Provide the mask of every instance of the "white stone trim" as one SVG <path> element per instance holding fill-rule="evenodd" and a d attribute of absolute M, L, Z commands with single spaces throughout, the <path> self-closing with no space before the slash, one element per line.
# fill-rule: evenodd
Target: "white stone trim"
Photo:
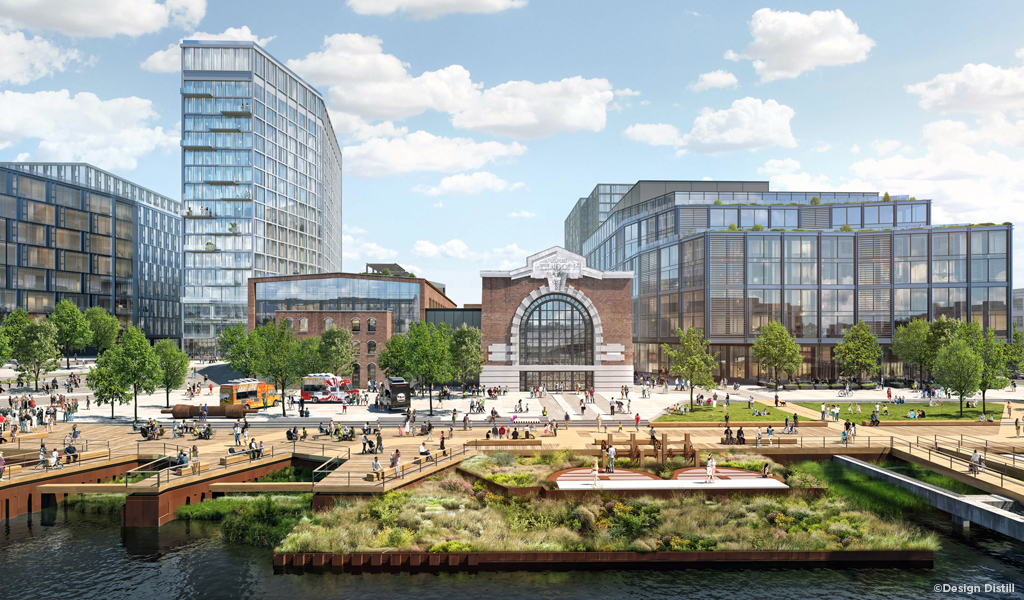
<path fill-rule="evenodd" d="M 513 365 L 518 366 L 519 334 L 521 323 L 527 309 L 538 299 L 549 294 L 556 293 L 567 295 L 579 301 L 588 312 L 592 320 L 594 339 L 594 359 L 595 365 L 600 366 L 603 355 L 603 330 L 600 317 L 592 301 L 583 292 L 569 285 L 562 292 L 552 292 L 547 285 L 543 285 L 529 294 L 524 298 L 513 316 L 510 329 L 510 341 L 505 359 L 488 358 L 496 362 L 511 361 Z M 561 370 L 565 370 L 563 366 L 559 366 Z"/>

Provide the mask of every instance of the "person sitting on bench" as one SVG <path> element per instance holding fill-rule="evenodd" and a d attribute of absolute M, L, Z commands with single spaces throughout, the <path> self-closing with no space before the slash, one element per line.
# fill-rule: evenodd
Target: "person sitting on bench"
<path fill-rule="evenodd" d="M 726 444 L 731 444 L 734 442 L 732 429 L 728 427 L 727 426 L 724 433 L 725 435 Z"/>
<path fill-rule="evenodd" d="M 78 457 L 78 451 L 74 445 L 68 445 L 65 449 L 64 453 L 67 458 L 66 462 L 69 464 L 75 462 Z"/>
<path fill-rule="evenodd" d="M 286 430 L 286 440 L 289 441 L 294 441 L 295 439 L 291 430 Z"/>
<path fill-rule="evenodd" d="M 426 447 L 424 443 L 421 443 L 419 450 L 419 455 L 424 456 L 425 456 L 428 461 L 431 460 L 431 453 Z"/>
<path fill-rule="evenodd" d="M 737 430 L 736 436 L 737 444 L 741 445 L 745 445 L 745 437 L 742 426 Z"/>
<path fill-rule="evenodd" d="M 378 456 L 374 456 L 371 466 L 375 480 L 383 478 L 383 469 L 379 462 Z"/>
<path fill-rule="evenodd" d="M 301 434 L 300 439 L 300 441 L 305 441 L 308 437 L 308 432 L 307 432 L 305 427 L 304 427 Z"/>

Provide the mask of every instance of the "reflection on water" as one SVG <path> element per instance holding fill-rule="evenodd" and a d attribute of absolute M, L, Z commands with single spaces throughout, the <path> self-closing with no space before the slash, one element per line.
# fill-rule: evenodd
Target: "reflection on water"
<path fill-rule="evenodd" d="M 273 574 L 270 552 L 224 543 L 215 524 L 173 522 L 159 529 L 121 530 L 116 517 L 85 515 L 61 507 L 0 523 L 0 598 L 73 598 L 77 600 L 232 598 L 288 600 L 332 598 L 385 600 L 390 598 L 415 596 L 419 600 L 465 598 L 551 598 L 558 599 L 699 597 L 738 600 L 786 597 L 790 600 L 825 598 L 832 600 L 919 599 L 932 593 L 935 584 L 976 585 L 1014 583 L 1024 591 L 1024 544 L 976 528 L 968 538 L 953 537 L 949 523 L 936 514 L 928 524 L 941 533 L 944 549 L 937 554 L 934 570 L 905 571 L 877 569 L 615 571 L 412 575 L 315 575 Z M 1005 594 L 987 594 L 982 591 L 971 595 L 976 598 L 1006 598 Z"/>

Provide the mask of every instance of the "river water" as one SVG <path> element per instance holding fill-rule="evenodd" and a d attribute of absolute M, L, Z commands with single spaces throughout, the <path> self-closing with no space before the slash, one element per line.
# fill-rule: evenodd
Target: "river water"
<path fill-rule="evenodd" d="M 0 599 L 139 600 L 225 598 L 289 600 L 414 598 L 418 600 L 497 599 L 699 598 L 804 600 L 822 598 L 830 600 L 907 599 L 969 597 L 966 593 L 934 592 L 935 585 L 980 586 L 969 598 L 1012 598 L 1024 594 L 1024 544 L 975 528 L 968 537 L 953 535 L 951 525 L 938 515 L 928 517 L 927 525 L 940 533 L 943 545 L 932 570 L 861 569 L 620 571 L 550 572 L 419 575 L 314 575 L 274 574 L 270 552 L 224 542 L 216 524 L 173 522 L 157 530 L 126 532 L 118 526 L 116 517 L 86 515 L 62 508 L 0 522 Z M 984 592 L 986 585 L 1017 584 L 1016 592 Z"/>

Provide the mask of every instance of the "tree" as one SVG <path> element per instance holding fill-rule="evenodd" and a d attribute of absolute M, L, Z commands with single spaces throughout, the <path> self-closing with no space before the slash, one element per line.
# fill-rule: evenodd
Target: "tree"
<path fill-rule="evenodd" d="M 933 372 L 937 382 L 958 397 L 960 402 L 960 417 L 963 418 L 963 399 L 974 395 L 978 391 L 984 367 L 983 359 L 972 350 L 969 343 L 963 339 L 955 339 L 938 351 Z"/>
<path fill-rule="evenodd" d="M 977 321 L 963 322 L 955 334 L 956 339 L 963 339 L 981 359 L 983 367 L 981 377 L 979 381 L 978 388 L 982 395 L 983 405 L 982 412 L 986 411 L 986 391 L 993 389 L 1002 389 L 1008 385 L 1006 351 L 1009 345 L 996 338 L 996 331 L 990 328 L 983 330 Z"/>
<path fill-rule="evenodd" d="M 453 377 L 453 372 L 450 348 L 451 331 L 449 326 L 443 323 L 436 327 L 433 323 L 418 322 L 412 324 L 408 335 L 410 364 L 413 375 L 421 380 L 428 387 L 429 409 L 429 415 L 433 417 L 432 394 L 432 387 L 438 382 L 450 381 Z"/>
<path fill-rule="evenodd" d="M 256 328 L 250 336 L 252 369 L 253 373 L 265 379 L 280 392 L 281 398 L 285 398 L 285 390 L 307 373 L 297 362 L 298 343 L 286 321 L 268 322 Z M 282 415 L 287 416 L 287 403 L 282 400 Z"/>
<path fill-rule="evenodd" d="M 218 337 L 218 347 L 220 354 L 232 369 L 238 371 L 245 377 L 252 377 L 254 373 L 254 346 L 251 336 L 247 333 L 244 324 L 235 324 L 224 329 Z"/>
<path fill-rule="evenodd" d="M 83 349 L 91 343 L 92 333 L 88 321 L 76 305 L 69 300 L 65 299 L 57 304 L 48 319 L 55 325 L 57 333 L 56 340 L 58 345 L 62 350 L 67 362 L 67 368 L 70 369 L 70 355 L 74 350 Z"/>
<path fill-rule="evenodd" d="M 957 320 L 951 320 L 944 315 L 941 317 L 931 322 L 929 328 L 929 332 L 925 349 L 926 361 L 925 365 L 929 372 L 934 373 L 934 362 L 940 349 L 946 345 L 951 341 L 962 322 Z"/>
<path fill-rule="evenodd" d="M 662 349 L 670 360 L 670 374 L 682 377 L 690 383 L 690 395 L 691 411 L 693 408 L 693 390 L 695 386 L 704 389 L 711 389 L 715 386 L 714 374 L 717 367 L 717 352 L 713 354 L 709 350 L 710 342 L 706 340 L 702 328 L 689 327 L 685 333 L 679 327 L 674 331 L 679 340 L 679 350 L 674 350 L 667 344 L 662 344 Z"/>
<path fill-rule="evenodd" d="M 386 343 L 384 348 L 377 353 L 377 365 L 390 377 L 401 377 L 411 381 L 413 377 L 413 370 L 411 364 L 410 343 L 408 334 L 398 334 L 392 336 Z"/>
<path fill-rule="evenodd" d="M 480 376 L 484 360 L 482 345 L 482 333 L 480 329 L 462 324 L 459 328 L 452 331 L 451 338 L 451 354 L 452 366 L 455 376 L 462 384 L 464 390 L 467 380 Z"/>
<path fill-rule="evenodd" d="M 17 370 L 30 380 L 35 380 L 35 391 L 38 391 L 38 381 L 48 373 L 59 368 L 59 361 L 60 355 L 57 345 L 57 332 L 56 327 L 52 322 L 45 320 L 30 319 L 22 328 L 14 342 L 12 356 L 18 363 Z"/>
<path fill-rule="evenodd" d="M 820 205 L 821 201 L 820 197 L 816 196 L 813 196 L 810 201 L 810 205 Z"/>
<path fill-rule="evenodd" d="M 889 202 L 891 202 L 891 198 L 888 192 L 886 191 L 883 196 L 882 201 Z"/>
<path fill-rule="evenodd" d="M 15 311 L 7 315 L 4 319 L 2 327 L 4 333 L 12 349 L 17 340 L 21 338 L 22 331 L 30 320 L 25 310 L 18 306 Z"/>
<path fill-rule="evenodd" d="M 91 344 L 101 353 L 114 346 L 121 328 L 120 323 L 116 317 L 112 315 L 103 308 L 99 306 L 95 306 L 86 310 L 84 314 L 89 326 L 91 333 Z"/>
<path fill-rule="evenodd" d="M 779 381 L 779 370 L 784 371 L 790 375 L 801 365 L 802 359 L 799 346 L 783 325 L 777 321 L 771 320 L 763 326 L 760 334 L 754 342 L 751 348 L 751 357 L 763 367 L 771 369 L 776 389 Z"/>
<path fill-rule="evenodd" d="M 322 366 L 323 371 L 342 376 L 350 376 L 353 371 L 353 365 L 356 361 L 352 346 L 352 335 L 349 329 L 335 327 L 321 334 L 318 352 L 318 363 Z"/>
<path fill-rule="evenodd" d="M 882 355 L 882 350 L 875 335 L 871 333 L 869 325 L 862 320 L 846 332 L 844 340 L 835 347 L 834 356 L 841 366 L 841 375 L 848 377 L 854 377 L 866 372 L 871 378 L 880 371 L 880 362 Z"/>
<path fill-rule="evenodd" d="M 150 394 L 154 393 L 158 383 L 162 378 L 158 361 L 153 348 L 142 331 L 137 326 L 130 326 L 123 331 L 119 347 L 120 351 L 111 365 L 124 384 L 130 389 L 134 406 L 134 421 L 138 421 L 138 411 L 137 398 L 140 392 Z"/>
<path fill-rule="evenodd" d="M 159 384 L 165 391 L 165 405 L 170 408 L 169 399 L 170 390 L 183 386 L 188 372 L 189 358 L 187 354 L 179 350 L 172 340 L 163 339 L 157 342 L 153 348 L 161 374 Z"/>
<path fill-rule="evenodd" d="M 94 367 L 89 370 L 88 381 L 94 393 L 94 400 L 97 405 L 111 404 L 111 419 L 115 418 L 114 410 L 117 404 L 128 404 L 131 400 L 129 396 L 130 387 L 124 380 L 116 366 L 123 362 L 123 348 L 119 346 L 114 346 L 102 354 Z"/>
<path fill-rule="evenodd" d="M 919 372 L 919 377 L 923 380 L 924 372 L 930 356 L 930 351 L 928 347 L 928 338 L 930 331 L 930 324 L 924 319 L 914 319 L 910 323 L 898 327 L 892 340 L 891 349 L 894 355 L 904 362 L 909 363 L 917 367 Z"/>
<path fill-rule="evenodd" d="M 1020 370 L 1024 364 L 1024 333 L 1017 329 L 1016 324 L 1014 324 L 1011 339 L 1008 343 L 1004 351 L 1008 369 L 1015 372 Z"/>

